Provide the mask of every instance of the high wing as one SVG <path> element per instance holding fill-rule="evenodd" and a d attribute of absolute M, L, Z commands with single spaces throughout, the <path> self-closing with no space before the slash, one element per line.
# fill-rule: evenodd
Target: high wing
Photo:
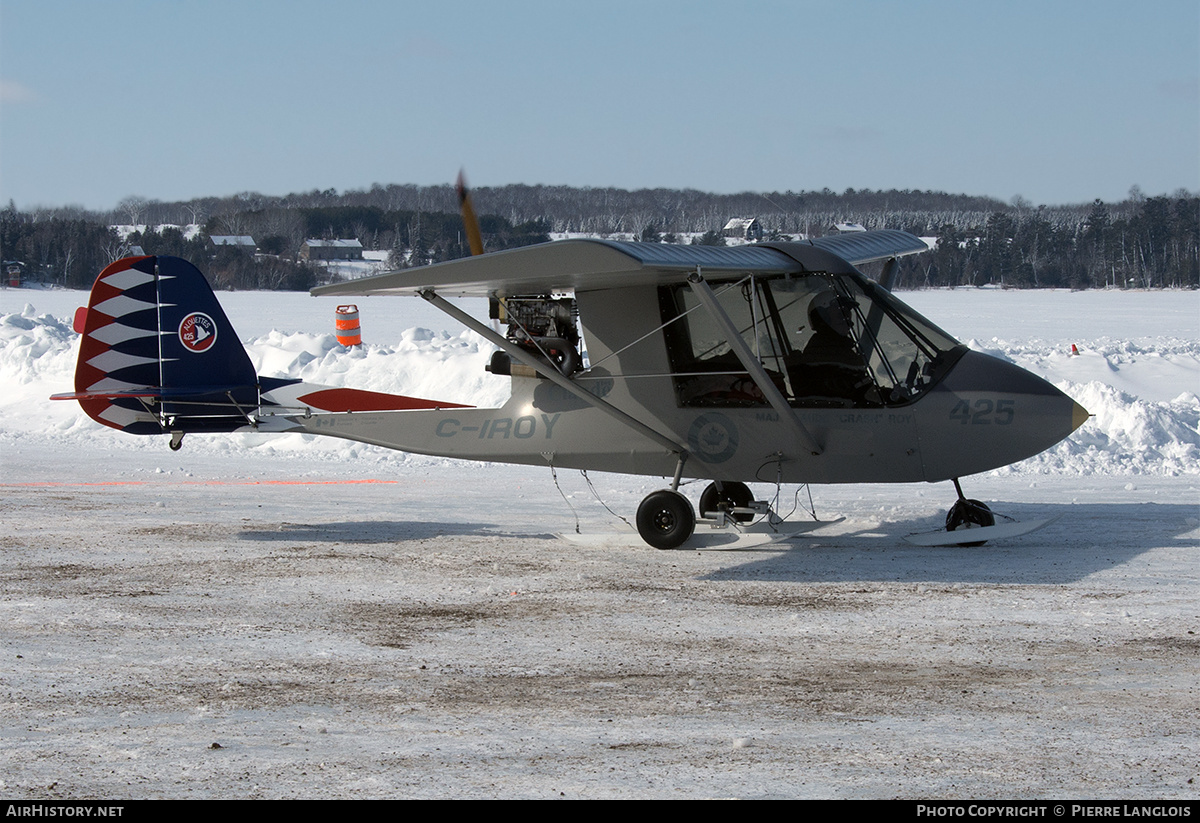
<path fill-rule="evenodd" d="M 808 241 L 724 247 L 626 242 L 592 239 L 566 240 L 498 252 L 319 287 L 312 290 L 314 296 L 414 295 L 429 288 L 444 296 L 504 296 L 570 290 L 580 291 L 683 282 L 697 268 L 705 272 L 735 271 L 768 274 L 836 269 L 927 251 L 925 243 L 911 234 L 892 229 L 820 238 Z"/>
<path fill-rule="evenodd" d="M 829 236 L 787 245 L 798 246 L 810 245 L 833 253 L 852 265 L 856 266 L 872 262 L 929 251 L 930 247 L 919 238 L 909 233 L 897 230 L 874 230 Z"/>

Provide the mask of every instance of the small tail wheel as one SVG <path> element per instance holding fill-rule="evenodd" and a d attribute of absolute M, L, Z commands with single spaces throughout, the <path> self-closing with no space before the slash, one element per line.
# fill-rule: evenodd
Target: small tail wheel
<path fill-rule="evenodd" d="M 707 517 L 713 515 L 722 508 L 729 509 L 740 507 L 748 507 L 754 500 L 753 495 L 745 484 L 738 482 L 723 481 L 719 490 L 716 483 L 709 484 L 702 493 L 699 502 L 699 512 L 701 517 Z M 747 513 L 738 513 L 729 516 L 737 522 L 745 523 L 753 520 L 754 515 Z"/>
<path fill-rule="evenodd" d="M 978 500 L 959 498 L 946 515 L 946 531 L 954 531 L 991 526 L 995 524 L 995 519 L 993 514 L 987 506 Z M 984 545 L 986 541 L 968 542 L 956 544 L 961 547 L 976 547 Z"/>
<path fill-rule="evenodd" d="M 648 495 L 639 506 L 636 518 L 637 529 L 643 540 L 652 547 L 659 549 L 676 549 L 691 536 L 694 530 L 696 518 L 690 501 L 678 492 L 662 490 Z"/>

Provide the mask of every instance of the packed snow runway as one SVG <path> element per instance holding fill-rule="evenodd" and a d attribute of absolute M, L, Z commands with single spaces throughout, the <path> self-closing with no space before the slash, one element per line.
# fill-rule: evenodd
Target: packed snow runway
<path fill-rule="evenodd" d="M 604 505 L 628 519 L 658 479 L 559 471 L 557 488 L 547 469 L 461 463 L 299 435 L 189 436 L 177 454 L 159 437 L 129 437 L 92 423 L 74 403 L 46 399 L 72 388 L 76 339 L 69 322 L 83 292 L 0 291 L 0 442 L 4 470 L 0 746 L 0 791 L 10 797 L 1200 797 L 1200 585 L 1200 292 L 902 292 L 905 300 L 960 339 L 1048 378 L 1096 415 L 1067 441 L 1028 462 L 963 481 L 968 494 L 1017 519 L 1060 518 L 1037 534 L 976 549 L 915 548 L 900 538 L 937 527 L 954 495 L 949 485 L 814 487 L 816 514 L 841 524 L 756 551 L 700 552 L 580 547 L 554 535 L 626 528 Z M 279 293 L 219 294 L 261 374 L 482 405 L 502 403 L 508 382 L 483 371 L 491 348 L 418 299 L 360 299 L 365 347 L 347 352 L 333 340 L 333 301 Z M 809 494 L 785 486 L 778 507 L 804 518 Z"/>

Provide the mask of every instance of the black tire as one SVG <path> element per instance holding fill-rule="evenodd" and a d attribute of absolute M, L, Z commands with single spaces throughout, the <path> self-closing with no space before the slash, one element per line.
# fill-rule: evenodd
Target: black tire
<path fill-rule="evenodd" d="M 722 481 L 723 489 L 718 489 L 716 483 L 709 484 L 702 493 L 699 502 L 699 512 L 701 517 L 708 517 L 715 516 L 719 509 L 721 504 L 727 504 L 728 508 L 739 507 L 746 507 L 753 503 L 753 495 L 745 484 L 737 482 Z M 732 515 L 732 519 L 738 522 L 745 523 L 753 520 L 754 514 L 739 513 Z"/>
<path fill-rule="evenodd" d="M 658 549 L 673 549 L 678 547 L 692 535 L 695 525 L 695 515 L 689 500 L 679 493 L 667 490 L 661 490 L 648 495 L 639 506 L 636 518 L 637 527 L 640 535 L 647 544 Z"/>
<path fill-rule="evenodd" d="M 960 498 L 951 508 L 946 517 L 946 531 L 955 531 L 975 527 L 987 527 L 995 524 L 994 516 L 988 507 L 980 501 Z M 962 547 L 976 547 L 984 545 L 986 541 L 960 543 L 956 545 Z"/>

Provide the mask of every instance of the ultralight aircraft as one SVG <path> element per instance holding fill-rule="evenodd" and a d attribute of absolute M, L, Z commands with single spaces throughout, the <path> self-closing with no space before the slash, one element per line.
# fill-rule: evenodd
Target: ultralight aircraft
<path fill-rule="evenodd" d="M 102 271 L 77 324 L 82 335 L 74 392 L 55 399 L 76 399 L 92 419 L 130 434 L 165 434 L 177 450 L 185 434 L 234 431 L 301 432 L 342 438 L 420 454 L 671 478 L 666 488 L 648 494 L 637 510 L 636 530 L 650 546 L 667 549 L 686 546 L 698 523 L 695 506 L 678 490 L 685 477 L 711 481 L 698 499 L 699 523 L 736 534 L 778 539 L 814 525 L 784 523 L 746 484 L 953 482 L 958 497 L 946 518 L 946 531 L 911 537 L 924 545 L 972 545 L 1037 529 L 1049 521 L 997 523 L 987 505 L 965 497 L 958 479 L 1023 460 L 1059 442 L 1089 418 L 1086 410 L 1046 381 L 1010 363 L 971 350 L 895 297 L 889 290 L 898 258 L 927 250 L 923 240 L 904 232 L 882 229 L 806 240 L 725 247 L 575 239 L 497 252 L 315 288 L 315 296 L 409 295 L 425 299 L 497 347 L 488 368 L 499 379 L 511 380 L 511 396 L 500 408 L 490 408 L 258 376 L 204 276 L 187 261 L 162 255 L 120 259 Z M 466 314 L 447 297 L 488 297 L 492 323 Z M 482 251 L 465 190 L 460 188 L 473 250 Z M 855 266 L 883 260 L 879 282 L 870 281 Z"/>

